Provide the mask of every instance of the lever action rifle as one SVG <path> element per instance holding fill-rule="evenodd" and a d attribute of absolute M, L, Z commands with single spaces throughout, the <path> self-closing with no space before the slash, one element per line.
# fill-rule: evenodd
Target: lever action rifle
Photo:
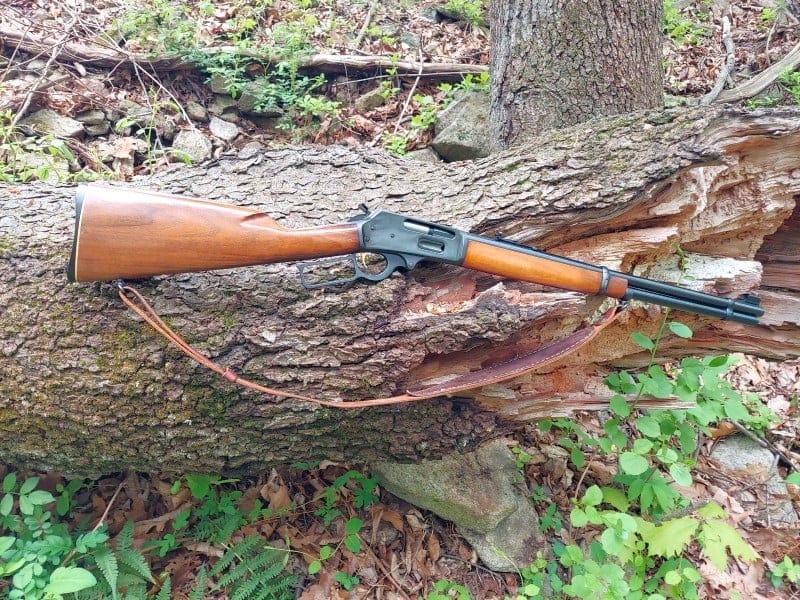
<path fill-rule="evenodd" d="M 75 237 L 68 268 L 68 280 L 78 282 L 132 279 L 161 275 L 344 256 L 349 266 L 348 277 L 326 281 L 312 281 L 308 274 L 311 263 L 299 263 L 301 284 L 310 289 L 337 286 L 355 281 L 379 282 L 398 270 L 410 270 L 423 260 L 451 264 L 499 276 L 587 294 L 606 296 L 624 301 L 637 300 L 680 310 L 755 325 L 764 312 L 756 295 L 748 294 L 735 298 L 726 298 L 631 275 L 541 251 L 501 238 L 489 238 L 412 217 L 380 210 L 357 215 L 345 223 L 298 229 L 286 229 L 265 213 L 245 208 L 171 195 L 88 184 L 77 191 Z M 363 267 L 355 257 L 359 252 L 383 256 L 383 264 L 377 273 Z"/>
<path fill-rule="evenodd" d="M 500 276 L 584 293 L 645 302 L 754 325 L 763 312 L 754 294 L 732 299 L 698 292 L 558 256 L 506 240 L 487 238 L 447 226 L 381 210 L 364 212 L 345 223 L 301 229 L 286 229 L 261 211 L 169 195 L 92 185 L 80 188 L 77 194 L 75 238 L 68 267 L 68 280 L 78 282 L 116 280 L 121 300 L 186 355 L 229 381 L 274 397 L 291 398 L 338 408 L 357 408 L 405 403 L 451 395 L 514 378 L 556 361 L 591 341 L 621 313 L 619 306 L 608 310 L 598 322 L 508 361 L 452 377 L 443 382 L 414 388 L 395 396 L 352 401 L 326 400 L 264 386 L 245 379 L 197 351 L 160 318 L 139 292 L 122 281 L 152 276 L 312 259 L 313 263 L 299 263 L 301 283 L 308 288 L 335 287 L 355 281 L 380 282 L 398 269 L 409 270 L 424 260 L 447 263 Z M 350 276 L 327 281 L 311 281 L 309 265 L 343 255 L 349 265 Z M 359 253 L 379 255 L 384 259 L 377 271 L 362 267 L 355 255 Z"/>

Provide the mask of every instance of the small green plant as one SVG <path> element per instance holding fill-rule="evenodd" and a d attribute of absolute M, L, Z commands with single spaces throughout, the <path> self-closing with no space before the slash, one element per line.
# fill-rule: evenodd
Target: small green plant
<path fill-rule="evenodd" d="M 784 556 L 783 560 L 769 569 L 768 576 L 773 586 L 777 588 L 781 587 L 784 583 L 795 584 L 800 584 L 800 564 L 796 563 L 788 556 Z"/>
<path fill-rule="evenodd" d="M 706 35 L 706 27 L 693 21 L 685 16 L 677 6 L 674 0 L 664 0 L 663 7 L 663 30 L 674 42 L 680 45 L 687 44 L 696 44 L 702 37 Z"/>
<path fill-rule="evenodd" d="M 252 535 L 228 546 L 222 557 L 213 566 L 207 575 L 211 578 L 219 577 L 212 589 L 219 590 L 227 590 L 228 596 L 231 600 L 289 600 L 295 597 L 291 587 L 296 580 L 296 576 L 285 572 L 289 556 L 288 552 L 267 546 L 261 536 Z"/>
<path fill-rule="evenodd" d="M 57 182 L 73 179 L 68 169 L 75 161 L 75 157 L 66 142 L 51 135 L 19 136 L 14 125 L 15 115 L 9 110 L 0 111 L 0 181 L 12 183 L 34 180 Z"/>
<path fill-rule="evenodd" d="M 117 600 L 119 585 L 137 587 L 153 581 L 149 568 L 142 554 L 132 546 L 133 523 L 127 523 L 112 545 L 104 525 L 89 531 L 70 531 L 59 518 L 69 513 L 74 493 L 82 486 L 81 482 L 71 482 L 61 486 L 59 499 L 49 491 L 36 489 L 39 482 L 38 477 L 30 477 L 19 483 L 13 471 L 2 480 L 3 497 L 0 503 L 0 586 L 6 585 L 9 599 L 56 600 L 67 595 L 87 591 Z M 56 516 L 49 509 L 49 505 L 56 509 Z"/>
<path fill-rule="evenodd" d="M 472 26 L 477 27 L 484 27 L 487 25 L 486 14 L 486 4 L 485 0 L 448 0 L 445 6 L 445 10 L 448 14 L 467 22 Z"/>
<path fill-rule="evenodd" d="M 464 585 L 452 582 L 448 580 L 438 580 L 432 585 L 433 589 L 425 598 L 425 600 L 471 600 L 471 597 L 467 589 Z"/>
<path fill-rule="evenodd" d="M 781 83 L 795 104 L 800 104 L 800 72 L 791 70 L 787 70 L 782 72 L 778 78 L 779 83 Z"/>

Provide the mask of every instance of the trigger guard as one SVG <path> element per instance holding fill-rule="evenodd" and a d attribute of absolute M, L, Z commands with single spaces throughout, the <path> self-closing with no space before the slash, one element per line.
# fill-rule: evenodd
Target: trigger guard
<path fill-rule="evenodd" d="M 403 255 L 388 253 L 379 253 L 386 261 L 386 266 L 379 272 L 374 274 L 363 271 L 356 262 L 356 279 L 374 282 L 378 282 L 387 278 L 398 269 L 408 269 L 412 267 Z"/>

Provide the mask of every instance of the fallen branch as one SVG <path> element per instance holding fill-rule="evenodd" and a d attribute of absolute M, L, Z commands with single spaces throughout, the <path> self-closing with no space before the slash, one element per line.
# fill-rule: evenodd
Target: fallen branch
<path fill-rule="evenodd" d="M 479 74 L 488 70 L 488 66 L 456 63 L 426 63 L 411 61 L 394 61 L 390 56 L 369 56 L 322 54 L 314 54 L 299 59 L 300 68 L 331 74 L 346 74 L 352 72 L 371 72 L 395 69 L 398 75 L 433 77 L 443 80 L 457 80 L 467 74 Z M 110 68 L 141 66 L 157 72 L 196 70 L 197 64 L 183 57 L 172 54 L 152 55 L 127 51 L 123 48 L 74 42 L 67 42 L 59 47 L 57 58 L 65 62 L 77 62 L 87 67 Z M 17 47 L 22 51 L 32 53 L 51 51 L 59 41 L 0 27 L 0 46 Z M 196 49 L 199 54 L 209 56 L 221 54 L 236 55 L 267 63 L 274 62 L 274 57 L 261 51 L 230 46 L 221 46 Z"/>
<path fill-rule="evenodd" d="M 700 104 L 705 105 L 711 104 L 721 93 L 726 82 L 733 72 L 735 64 L 735 48 L 731 32 L 730 19 L 725 15 L 722 20 L 723 28 L 723 42 L 726 52 L 726 57 L 725 62 L 721 70 L 711 91 L 701 99 Z"/>
<path fill-rule="evenodd" d="M 735 102 L 753 97 L 771 85 L 784 71 L 792 69 L 800 63 L 800 42 L 782 59 L 745 83 L 733 89 L 721 92 L 715 102 Z"/>

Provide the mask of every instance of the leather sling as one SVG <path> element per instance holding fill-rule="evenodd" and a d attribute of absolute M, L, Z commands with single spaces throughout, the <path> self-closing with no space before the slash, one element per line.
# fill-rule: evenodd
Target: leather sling
<path fill-rule="evenodd" d="M 598 322 L 576 331 L 564 337 L 544 345 L 533 351 L 504 362 L 472 372 L 455 376 L 444 382 L 407 390 L 404 394 L 388 397 L 359 400 L 326 400 L 268 387 L 241 377 L 230 369 L 223 367 L 201 353 L 170 328 L 159 316 L 143 296 L 133 287 L 119 283 L 118 288 L 119 295 L 125 305 L 137 314 L 154 329 L 191 359 L 231 382 L 251 390 L 277 397 L 300 400 L 323 406 L 344 409 L 351 409 L 409 403 L 439 397 L 453 395 L 511 379 L 553 363 L 586 345 L 623 313 L 626 307 L 623 303 L 616 305 L 604 313 Z"/>

